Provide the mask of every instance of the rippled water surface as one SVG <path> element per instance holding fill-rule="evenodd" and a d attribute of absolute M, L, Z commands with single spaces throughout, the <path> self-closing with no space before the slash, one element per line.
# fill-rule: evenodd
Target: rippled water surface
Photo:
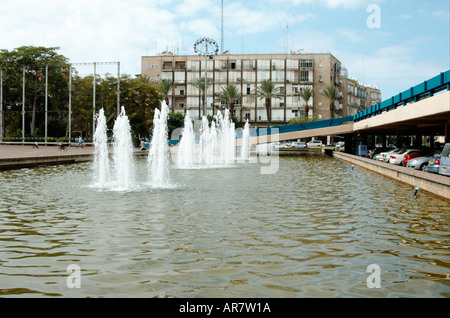
<path fill-rule="evenodd" d="M 147 175 L 145 161 L 136 162 L 141 180 L 136 188 L 129 192 L 95 190 L 91 186 L 91 163 L 0 172 L 0 296 L 43 297 L 57 296 L 72 297 L 450 297 L 450 203 L 420 191 L 416 199 L 410 187 L 328 157 L 280 157 L 279 172 L 272 174 L 260 174 L 260 164 L 247 163 L 224 169 L 182 170 L 171 167 L 171 177 L 175 188 L 158 190 L 146 186 Z M 381 270 L 381 287 L 372 289 L 367 287 L 367 266 L 377 264 Z M 67 279 L 73 273 L 66 269 L 73 263 L 81 269 L 81 288 L 68 288 Z"/>

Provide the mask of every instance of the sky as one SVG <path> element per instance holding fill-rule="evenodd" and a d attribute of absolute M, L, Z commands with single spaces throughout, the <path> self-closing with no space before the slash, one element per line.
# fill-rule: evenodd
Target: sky
<path fill-rule="evenodd" d="M 120 62 L 121 74 L 135 75 L 141 73 L 141 56 L 154 55 L 166 50 L 182 55 L 194 54 L 193 47 L 196 40 L 206 37 L 213 39 L 223 48 L 234 54 L 269 53 L 285 53 L 290 50 L 317 53 L 331 52 L 348 71 L 350 78 L 355 78 L 362 83 L 379 87 L 384 100 L 450 68 L 450 18 L 450 0 L 228 0 L 223 0 L 224 42 L 221 41 L 221 0 L 16 0 L 12 1 L 0 0 L 0 49 L 12 50 L 17 47 L 31 45 L 35 46 L 60 47 L 58 52 L 68 58 L 71 63 L 110 62 Z M 112 65 L 99 72 L 117 72 Z"/>

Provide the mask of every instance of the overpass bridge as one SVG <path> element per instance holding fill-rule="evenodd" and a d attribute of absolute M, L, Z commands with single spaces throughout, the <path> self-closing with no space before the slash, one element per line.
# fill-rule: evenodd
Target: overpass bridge
<path fill-rule="evenodd" d="M 445 136 L 445 141 L 450 143 L 450 71 L 446 71 L 432 78 L 402 92 L 353 116 L 341 118 L 268 128 L 261 128 L 251 131 L 251 142 L 255 144 L 265 143 L 273 141 L 283 141 L 315 137 L 334 136 L 344 136 L 347 145 L 353 146 L 345 148 L 347 152 L 354 153 L 358 144 L 364 144 L 368 135 L 383 136 L 397 136 L 398 143 L 402 136 Z"/>

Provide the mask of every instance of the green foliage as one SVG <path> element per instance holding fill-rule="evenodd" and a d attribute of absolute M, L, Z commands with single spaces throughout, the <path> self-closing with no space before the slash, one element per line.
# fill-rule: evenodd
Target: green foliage
<path fill-rule="evenodd" d="M 307 88 L 304 88 L 300 91 L 299 96 L 306 102 L 305 109 L 308 114 L 309 109 L 309 105 L 308 104 L 309 100 L 313 97 L 314 93 L 314 90 L 310 87 L 305 87 Z"/>
<path fill-rule="evenodd" d="M 271 102 L 272 98 L 282 99 L 282 94 L 280 90 L 280 87 L 276 87 L 276 85 L 270 80 L 263 80 L 259 86 L 257 87 L 256 96 L 260 98 L 261 99 L 265 98 L 266 107 L 268 122 L 268 126 L 272 125 L 271 124 Z"/>
<path fill-rule="evenodd" d="M 69 74 L 70 66 L 67 58 L 57 53 L 58 47 L 47 48 L 43 47 L 24 46 L 11 51 L 5 50 L 0 50 L 0 68 L 3 73 L 3 102 L 4 133 L 10 136 L 21 137 L 22 133 L 22 103 L 23 69 L 25 68 L 26 87 L 25 110 L 25 136 L 35 136 L 44 135 L 45 127 L 45 71 L 48 64 L 48 136 L 68 136 Z M 163 97 L 160 86 L 143 77 L 132 78 L 128 75 L 122 75 L 120 79 L 120 105 L 125 107 L 134 135 L 149 136 L 152 125 L 154 109 L 159 106 Z M 71 94 L 72 112 L 72 135 L 81 133 L 86 137 L 91 136 L 93 131 L 93 75 L 82 77 L 75 73 L 72 77 L 72 90 Z M 95 113 L 103 108 L 108 121 L 108 128 L 112 129 L 117 113 L 117 78 L 108 74 L 104 77 L 96 76 L 96 94 Z"/>
<path fill-rule="evenodd" d="M 191 86 L 192 85 L 201 91 L 203 96 L 205 93 L 205 77 L 200 77 L 202 78 L 197 78 L 191 82 Z M 213 84 L 213 80 L 211 78 L 207 78 L 206 84 L 206 88 L 208 88 Z"/>
<path fill-rule="evenodd" d="M 169 113 L 168 118 L 168 125 L 169 137 L 173 131 L 174 130 L 177 128 L 183 127 L 184 125 L 184 114 L 180 113 Z"/>
<path fill-rule="evenodd" d="M 329 99 L 331 104 L 333 104 L 335 99 L 338 97 L 338 89 L 333 85 L 331 85 L 327 87 L 326 88 L 323 92 L 319 93 Z"/>
<path fill-rule="evenodd" d="M 48 91 L 49 95 L 48 102 L 49 111 L 53 111 L 48 115 L 53 115 L 58 112 L 67 107 L 68 78 L 69 70 L 68 59 L 57 53 L 58 47 L 47 47 L 22 46 L 11 51 L 5 50 L 0 50 L 0 67 L 3 72 L 3 91 L 5 126 L 6 130 L 11 131 L 17 129 L 17 123 L 14 118 L 22 112 L 23 99 L 22 95 L 23 81 L 23 75 L 25 70 L 25 102 L 26 122 L 28 127 L 24 127 L 32 136 L 36 136 L 37 128 L 44 131 L 44 118 L 46 66 L 48 70 Z"/>
<path fill-rule="evenodd" d="M 290 120 L 288 124 L 294 124 L 310 122 L 319 120 L 317 115 L 313 115 L 313 117 L 312 118 L 306 117 L 295 117 L 291 119 Z"/>
<path fill-rule="evenodd" d="M 225 102 L 227 105 L 231 113 L 233 113 L 235 102 L 235 101 L 241 97 L 241 94 L 239 88 L 234 85 L 231 84 L 221 88 L 223 89 L 221 91 L 219 94 L 218 98 L 213 101 L 216 102 Z"/>

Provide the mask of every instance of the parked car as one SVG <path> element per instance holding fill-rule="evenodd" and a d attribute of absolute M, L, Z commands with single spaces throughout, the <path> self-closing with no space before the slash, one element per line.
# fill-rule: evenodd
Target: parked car
<path fill-rule="evenodd" d="M 385 162 L 389 162 L 390 155 L 393 153 L 396 153 L 400 151 L 405 148 L 397 148 L 384 152 L 380 153 L 380 155 L 377 159 L 377 160 Z"/>
<path fill-rule="evenodd" d="M 291 144 L 291 148 L 305 148 L 306 146 L 307 145 L 303 142 L 292 142 Z"/>
<path fill-rule="evenodd" d="M 436 150 L 432 151 L 424 152 L 422 156 L 414 158 L 411 159 L 407 162 L 406 167 L 411 168 L 418 170 L 426 171 L 429 164 L 432 159 L 437 158 L 440 156 L 440 151 Z M 408 157 L 409 155 L 405 156 Z"/>
<path fill-rule="evenodd" d="M 440 161 L 440 157 L 435 157 L 437 158 L 429 158 L 429 162 L 427 166 L 426 171 L 433 173 L 439 174 Z"/>
<path fill-rule="evenodd" d="M 407 163 L 411 160 L 415 158 L 422 157 L 429 157 L 433 155 L 434 154 L 434 150 L 427 148 L 423 148 L 425 149 L 419 150 L 420 151 L 410 153 L 404 156 L 402 163 L 403 166 L 407 166 Z"/>
<path fill-rule="evenodd" d="M 322 145 L 322 141 L 318 140 L 311 140 L 313 141 L 309 141 L 307 144 L 308 147 L 322 147 L 323 143 Z"/>
<path fill-rule="evenodd" d="M 398 152 L 395 152 L 390 154 L 389 163 L 391 164 L 402 165 L 402 162 L 405 156 L 408 154 L 419 151 L 421 149 L 403 149 Z"/>
<path fill-rule="evenodd" d="M 444 145 L 441 155 L 440 160 L 439 174 L 443 175 L 450 176 L 450 143 L 448 143 Z"/>
<path fill-rule="evenodd" d="M 343 141 L 339 141 L 341 142 L 337 142 L 335 146 L 335 151 L 343 151 L 345 148 L 345 142 Z"/>
<path fill-rule="evenodd" d="M 273 148 L 287 148 L 287 144 L 284 142 L 276 142 L 271 144 Z"/>
<path fill-rule="evenodd" d="M 375 159 L 375 156 L 382 153 L 383 152 L 387 152 L 391 150 L 395 150 L 392 148 L 382 147 L 378 147 L 371 150 L 369 150 L 368 157 L 372 159 Z"/>

